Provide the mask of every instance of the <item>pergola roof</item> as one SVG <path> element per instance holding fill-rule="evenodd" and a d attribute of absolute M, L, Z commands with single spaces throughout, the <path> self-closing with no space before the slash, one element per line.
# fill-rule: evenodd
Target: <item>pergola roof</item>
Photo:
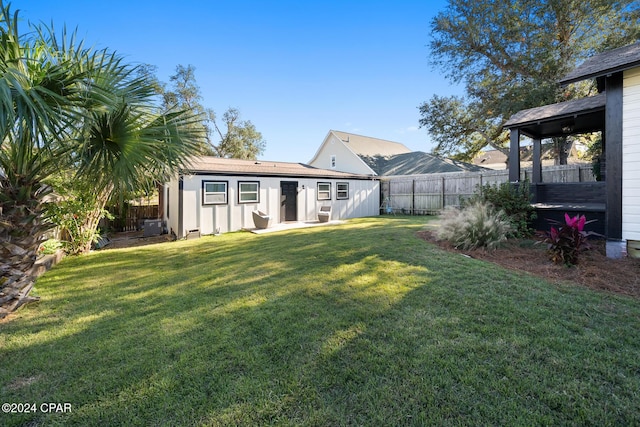
<path fill-rule="evenodd" d="M 568 101 L 520 111 L 512 116 L 505 124 L 504 128 L 517 129 L 524 134 L 533 138 L 545 138 L 592 132 L 602 130 L 604 126 L 604 115 L 606 100 L 606 94 L 602 93 L 595 96 Z"/>
<path fill-rule="evenodd" d="M 595 55 L 585 61 L 559 81 L 560 85 L 565 85 L 592 78 L 600 77 L 632 68 L 640 66 L 640 42 L 634 44 L 615 49 Z"/>

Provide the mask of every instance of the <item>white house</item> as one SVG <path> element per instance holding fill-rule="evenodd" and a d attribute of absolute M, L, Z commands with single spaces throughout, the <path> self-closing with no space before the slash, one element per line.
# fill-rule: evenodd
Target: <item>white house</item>
<path fill-rule="evenodd" d="M 293 163 L 200 157 L 193 160 L 188 169 L 164 185 L 161 200 L 163 208 L 163 218 L 169 231 L 174 232 L 178 238 L 186 237 L 189 232 L 196 230 L 202 234 L 221 233 L 254 227 L 252 211 L 259 210 L 271 216 L 275 223 L 293 221 L 316 221 L 321 206 L 332 206 L 331 220 L 379 215 L 380 199 L 379 181 L 375 177 L 322 169 L 299 163 Z"/>
<path fill-rule="evenodd" d="M 358 174 L 384 176 L 425 174 L 434 173 L 472 171 L 485 170 L 483 167 L 444 158 L 420 151 L 412 151 L 401 143 L 339 131 L 330 130 L 313 158 L 309 162 L 310 166 Z"/>
<path fill-rule="evenodd" d="M 409 148 L 400 143 L 369 137 L 338 131 L 330 130 L 315 155 L 308 164 L 319 168 L 348 172 L 365 175 L 376 175 L 376 173 L 363 159 L 363 157 L 390 156 L 412 152 Z"/>

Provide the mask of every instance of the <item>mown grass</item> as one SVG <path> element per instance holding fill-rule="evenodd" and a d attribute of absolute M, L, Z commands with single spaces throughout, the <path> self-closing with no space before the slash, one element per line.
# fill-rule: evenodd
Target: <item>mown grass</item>
<path fill-rule="evenodd" d="M 236 233 L 144 247 L 98 252 L 85 257 L 68 258 L 37 281 L 41 303 L 24 308 L 12 321 L 0 324 L 0 402 L 72 403 L 71 413 L 0 414 L 0 425 L 323 425 L 635 425 L 640 423 L 640 303 L 635 300 L 544 281 L 498 268 L 491 264 L 446 253 L 414 236 L 428 219 L 423 217 L 382 217 L 353 220 L 344 225 L 263 235 Z"/>

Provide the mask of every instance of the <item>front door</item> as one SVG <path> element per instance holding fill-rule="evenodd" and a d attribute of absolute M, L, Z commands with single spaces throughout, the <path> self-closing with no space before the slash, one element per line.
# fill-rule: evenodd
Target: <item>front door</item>
<path fill-rule="evenodd" d="M 281 181 L 281 201 L 280 220 L 281 222 L 288 221 L 297 221 L 297 190 L 298 182 L 286 181 Z"/>

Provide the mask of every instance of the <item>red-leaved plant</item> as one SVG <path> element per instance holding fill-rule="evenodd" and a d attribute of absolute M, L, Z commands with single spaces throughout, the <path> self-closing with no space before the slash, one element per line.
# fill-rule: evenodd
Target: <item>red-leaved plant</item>
<path fill-rule="evenodd" d="M 599 234 L 591 231 L 584 231 L 585 225 L 596 220 L 587 221 L 584 215 L 571 217 L 565 212 L 565 223 L 563 224 L 557 221 L 548 220 L 558 226 L 556 227 L 552 226 L 549 232 L 545 233 L 545 238 L 544 242 L 548 244 L 548 250 L 551 261 L 557 264 L 573 265 L 577 264 L 579 252 L 592 248 L 587 241 L 588 237 L 594 235 L 599 236 Z"/>

